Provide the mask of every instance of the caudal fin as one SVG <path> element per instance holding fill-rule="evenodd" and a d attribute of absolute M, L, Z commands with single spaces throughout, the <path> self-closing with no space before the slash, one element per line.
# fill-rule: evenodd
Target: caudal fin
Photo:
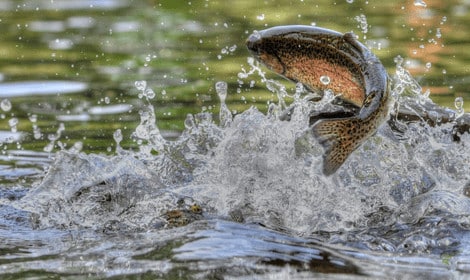
<path fill-rule="evenodd" d="M 312 132 L 324 149 L 323 173 L 326 175 L 331 175 L 344 163 L 347 158 L 362 142 L 367 135 L 367 131 L 364 130 L 363 126 L 364 124 L 358 119 L 354 117 L 348 118 L 322 119 L 316 122 L 312 127 Z"/>

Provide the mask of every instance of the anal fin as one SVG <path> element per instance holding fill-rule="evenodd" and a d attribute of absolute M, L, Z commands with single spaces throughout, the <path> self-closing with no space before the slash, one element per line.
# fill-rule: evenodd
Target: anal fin
<path fill-rule="evenodd" d="M 326 175 L 331 175 L 345 162 L 348 157 L 362 142 L 366 135 L 365 131 L 361 131 L 361 120 L 354 117 L 347 118 L 323 119 L 316 121 L 312 127 L 312 132 L 324 149 L 323 173 Z"/>

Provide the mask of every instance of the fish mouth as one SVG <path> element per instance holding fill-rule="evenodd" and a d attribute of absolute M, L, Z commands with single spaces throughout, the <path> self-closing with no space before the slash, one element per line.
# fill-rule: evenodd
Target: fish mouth
<path fill-rule="evenodd" d="M 262 37 L 260 33 L 257 31 L 254 32 L 254 33 L 250 35 L 246 41 L 246 45 L 248 49 L 251 53 L 253 55 L 256 57 L 259 57 L 260 53 L 260 46 L 262 41 Z"/>
<path fill-rule="evenodd" d="M 273 71 L 279 74 L 283 74 L 285 71 L 285 66 L 280 58 L 279 58 L 274 50 L 270 50 L 266 45 L 263 39 L 262 33 L 258 31 L 254 31 L 254 33 L 250 35 L 246 41 L 246 45 L 248 49 L 254 58 L 266 66 Z"/>

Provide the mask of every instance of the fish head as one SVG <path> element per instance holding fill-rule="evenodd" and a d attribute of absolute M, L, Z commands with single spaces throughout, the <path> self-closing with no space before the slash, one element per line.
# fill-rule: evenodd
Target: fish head
<path fill-rule="evenodd" d="M 264 38 L 260 32 L 256 31 L 249 36 L 246 42 L 246 46 L 252 55 L 255 59 L 262 63 L 272 71 L 281 75 L 285 73 L 284 65 L 278 57 L 276 51 L 269 46 L 272 42 L 268 39 Z"/>

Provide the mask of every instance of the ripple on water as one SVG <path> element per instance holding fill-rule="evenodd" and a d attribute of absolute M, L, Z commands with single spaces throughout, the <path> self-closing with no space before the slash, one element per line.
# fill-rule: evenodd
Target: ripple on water
<path fill-rule="evenodd" d="M 23 139 L 26 134 L 26 133 L 21 132 L 17 132 L 5 131 L 0 130 L 0 142 L 3 143 L 10 143 L 17 142 Z"/>
<path fill-rule="evenodd" d="M 96 10 L 103 9 L 107 10 L 120 8 L 121 7 L 125 7 L 129 5 L 129 0 L 92 0 L 70 1 L 57 1 L 39 0 L 34 2 L 34 5 L 25 5 L 21 8 L 27 10 L 29 9 L 34 10 L 40 9 L 41 10 L 82 10 L 91 9 Z M 10 7 L 13 8 L 17 6 L 13 5 Z"/>
<path fill-rule="evenodd" d="M 50 95 L 65 94 L 81 92 L 87 89 L 88 85 L 87 83 L 72 81 L 28 81 L 10 82 L 0 83 L 0 98 L 5 98 L 20 97 L 38 95 Z"/>

